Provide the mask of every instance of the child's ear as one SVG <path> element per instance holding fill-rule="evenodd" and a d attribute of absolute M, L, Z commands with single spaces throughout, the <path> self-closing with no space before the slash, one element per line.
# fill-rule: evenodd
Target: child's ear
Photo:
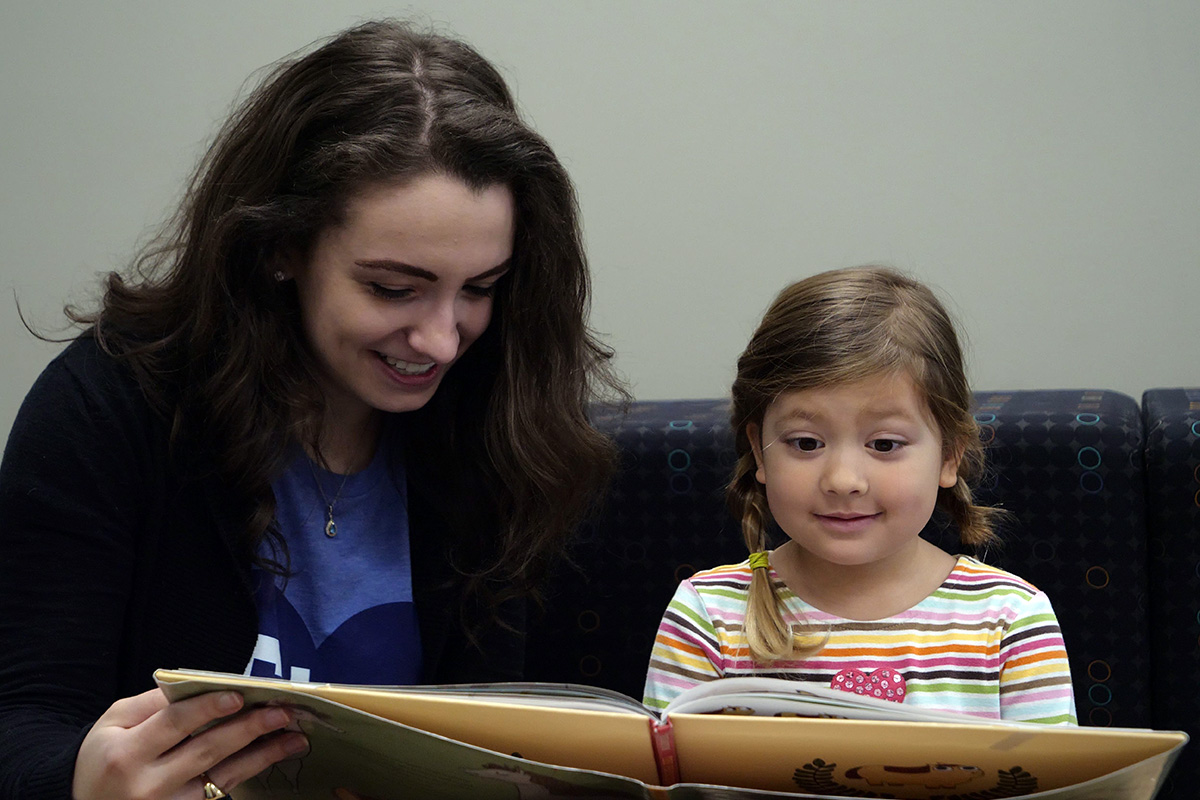
<path fill-rule="evenodd" d="M 939 486 L 943 488 L 953 488 L 958 482 L 958 472 L 965 448 L 961 446 L 954 446 L 945 458 L 941 467 L 939 478 Z"/>
<path fill-rule="evenodd" d="M 761 484 L 766 485 L 766 475 L 763 463 L 763 450 L 761 438 L 761 431 L 758 425 L 754 423 L 747 423 L 746 428 L 746 435 L 750 443 L 757 467 L 755 475 L 757 481 Z"/>

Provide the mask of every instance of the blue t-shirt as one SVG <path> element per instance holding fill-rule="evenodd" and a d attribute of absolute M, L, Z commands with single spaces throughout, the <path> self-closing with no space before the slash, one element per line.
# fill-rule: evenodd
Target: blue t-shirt
<path fill-rule="evenodd" d="M 385 685 L 413 684 L 420 681 L 421 647 L 412 589 L 404 468 L 400 456 L 382 443 L 366 470 L 345 476 L 320 469 L 298 446 L 288 468 L 272 484 L 277 503 L 276 521 L 289 549 L 291 575 L 286 580 L 256 568 L 252 572 L 259 618 L 259 639 L 245 674 L 290 680 Z M 337 536 L 326 536 L 327 500 L 332 503 Z M 264 541 L 262 555 L 275 557 Z"/>

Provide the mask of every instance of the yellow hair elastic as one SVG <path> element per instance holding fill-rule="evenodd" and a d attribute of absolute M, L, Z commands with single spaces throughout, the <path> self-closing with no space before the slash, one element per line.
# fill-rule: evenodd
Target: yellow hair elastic
<path fill-rule="evenodd" d="M 769 565 L 769 561 L 768 552 L 764 551 L 751 553 L 749 557 L 749 566 L 753 569 L 768 569 Z"/>

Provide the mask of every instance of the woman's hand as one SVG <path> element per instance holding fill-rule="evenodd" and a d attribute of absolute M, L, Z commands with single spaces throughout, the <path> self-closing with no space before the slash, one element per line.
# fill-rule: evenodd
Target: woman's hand
<path fill-rule="evenodd" d="M 244 700 L 236 692 L 212 692 L 170 704 L 160 690 L 156 689 L 116 701 L 97 721 L 82 742 L 76 761 L 72 790 L 73 800 L 203 800 L 206 772 L 208 780 L 226 792 L 280 760 L 305 751 L 308 742 L 302 733 L 291 732 L 275 733 L 293 721 L 288 709 L 273 707 L 255 709 L 196 733 L 199 728 L 241 710 Z"/>

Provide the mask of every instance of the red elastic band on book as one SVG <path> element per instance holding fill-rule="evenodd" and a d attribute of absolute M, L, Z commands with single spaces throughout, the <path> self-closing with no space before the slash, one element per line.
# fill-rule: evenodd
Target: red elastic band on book
<path fill-rule="evenodd" d="M 679 768 L 676 751 L 671 720 L 667 718 L 660 722 L 651 721 L 651 734 L 654 753 L 659 775 L 660 785 L 667 786 L 673 785 L 679 782 Z"/>

